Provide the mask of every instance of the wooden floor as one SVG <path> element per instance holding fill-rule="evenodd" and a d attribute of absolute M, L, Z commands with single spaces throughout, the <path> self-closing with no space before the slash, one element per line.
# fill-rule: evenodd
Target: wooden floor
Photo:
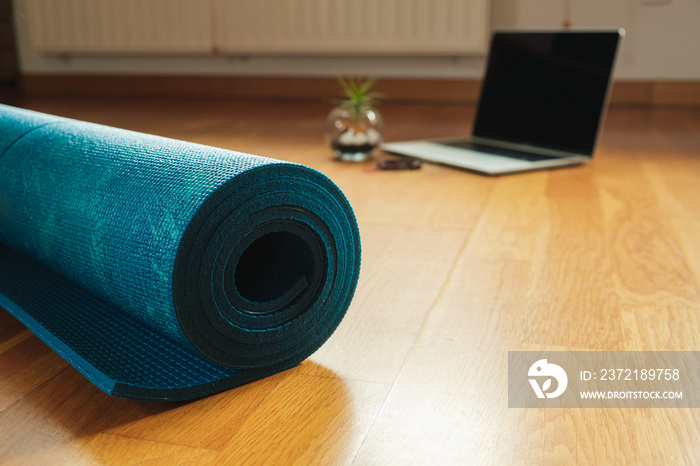
<path fill-rule="evenodd" d="M 256 463 L 281 464 L 700 464 L 700 412 L 695 409 L 509 409 L 507 397 L 507 354 L 509 350 L 700 350 L 700 110 L 617 108 L 610 111 L 595 160 L 587 166 L 492 178 L 434 165 L 410 172 L 373 172 L 374 163 L 344 164 L 333 161 L 323 138 L 323 121 L 330 107 L 322 104 L 102 99 L 75 100 L 45 99 L 19 102 L 27 108 L 307 164 L 327 174 L 345 191 L 359 219 L 363 245 L 362 273 L 354 302 L 339 329 L 318 352 L 294 369 L 228 392 L 187 403 L 136 403 L 107 397 L 4 311 L 0 309 L 0 464 L 233 464 Z M 385 105 L 386 140 L 468 134 L 472 122 L 473 107 Z"/>

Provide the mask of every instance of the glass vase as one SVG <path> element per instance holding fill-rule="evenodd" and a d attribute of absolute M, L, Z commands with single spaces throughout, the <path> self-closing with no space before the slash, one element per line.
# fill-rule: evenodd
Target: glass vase
<path fill-rule="evenodd" d="M 382 119 L 375 109 L 370 106 L 353 107 L 349 106 L 339 106 L 330 111 L 326 121 L 326 136 L 336 158 L 342 161 L 360 162 L 370 159 L 375 149 L 382 143 Z"/>

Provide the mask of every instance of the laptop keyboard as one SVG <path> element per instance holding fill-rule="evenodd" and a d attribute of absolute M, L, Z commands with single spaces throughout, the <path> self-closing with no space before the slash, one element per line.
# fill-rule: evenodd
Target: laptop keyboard
<path fill-rule="evenodd" d="M 453 141 L 440 141 L 439 144 L 482 152 L 514 158 L 529 161 L 536 161 L 554 159 L 555 157 L 523 151 L 515 149 L 509 149 L 482 144 L 467 140 L 457 140 Z"/>

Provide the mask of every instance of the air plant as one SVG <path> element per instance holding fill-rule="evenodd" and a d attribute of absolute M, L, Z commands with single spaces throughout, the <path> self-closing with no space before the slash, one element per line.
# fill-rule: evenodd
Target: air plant
<path fill-rule="evenodd" d="M 382 95 L 375 92 L 370 92 L 377 82 L 377 78 L 368 78 L 361 82 L 357 79 L 351 78 L 346 79 L 342 77 L 338 77 L 338 81 L 346 97 L 343 99 L 336 99 L 335 104 L 349 111 L 352 117 L 357 120 L 362 118 L 366 110 L 371 109 L 376 112 L 374 109 Z"/>

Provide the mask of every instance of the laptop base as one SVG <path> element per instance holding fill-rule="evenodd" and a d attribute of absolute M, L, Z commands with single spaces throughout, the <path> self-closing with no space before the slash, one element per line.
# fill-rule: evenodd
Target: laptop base
<path fill-rule="evenodd" d="M 590 158 L 585 156 L 553 157 L 546 156 L 541 160 L 527 160 L 481 152 L 475 150 L 452 146 L 436 141 L 403 141 L 405 142 L 384 143 L 379 147 L 386 152 L 414 157 L 429 162 L 452 166 L 487 175 L 498 175 L 577 165 L 586 163 Z"/>

